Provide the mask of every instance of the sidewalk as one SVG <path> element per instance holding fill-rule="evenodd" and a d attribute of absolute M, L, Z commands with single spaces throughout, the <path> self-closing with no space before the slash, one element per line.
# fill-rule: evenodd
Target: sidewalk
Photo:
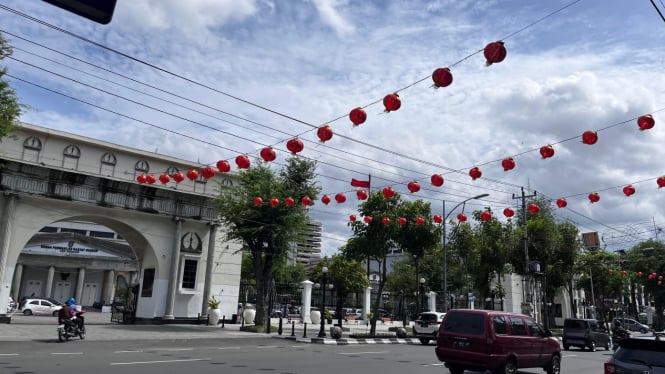
<path fill-rule="evenodd" d="M 337 344 L 412 344 L 411 339 L 348 339 L 349 335 L 355 333 L 369 333 L 369 326 L 360 323 L 344 324 L 350 330 L 343 333 L 343 339 L 336 340 L 329 337 L 330 325 L 326 325 L 326 339 L 317 338 L 320 326 L 307 324 L 307 337 L 305 337 L 305 325 L 299 322 L 294 323 L 292 336 L 292 325 L 283 318 L 283 335 L 278 335 L 279 318 L 272 319 L 273 328 L 271 334 L 240 331 L 241 324 L 228 324 L 215 326 L 184 324 L 143 325 L 120 324 L 110 321 L 111 314 L 90 311 L 85 314 L 86 328 L 86 340 L 95 341 L 123 340 L 132 339 L 136 340 L 191 339 L 263 338 L 277 338 L 290 339 L 304 343 Z M 49 316 L 24 316 L 20 314 L 13 314 L 10 324 L 0 324 L 0 342 L 15 341 L 40 341 L 57 339 L 57 318 Z M 377 333 L 387 333 L 390 327 L 402 324 L 398 322 L 393 324 L 387 323 L 383 324 L 379 322 L 377 326 Z"/>

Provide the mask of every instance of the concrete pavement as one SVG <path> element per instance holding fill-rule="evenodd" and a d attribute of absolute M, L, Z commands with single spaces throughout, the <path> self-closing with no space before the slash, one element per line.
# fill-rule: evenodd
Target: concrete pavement
<path fill-rule="evenodd" d="M 279 336 L 275 327 L 270 334 L 240 331 L 241 324 L 229 324 L 214 326 L 183 324 L 144 325 L 119 324 L 111 321 L 111 314 L 89 311 L 85 315 L 86 327 L 86 340 L 93 341 L 124 340 L 130 339 L 135 340 L 215 339 L 242 338 L 280 338 L 291 339 L 304 343 L 337 344 L 415 344 L 417 339 L 348 339 L 349 335 L 353 333 L 369 333 L 369 327 L 360 321 L 343 325 L 349 330 L 344 332 L 343 339 L 337 340 L 329 338 L 329 325 L 325 325 L 328 338 L 324 339 L 317 338 L 320 325 L 308 325 L 306 338 L 304 324 L 297 322 L 293 325 L 294 336 L 292 336 L 292 325 L 283 318 L 283 334 Z M 48 340 L 57 339 L 57 318 L 50 316 L 24 316 L 18 313 L 12 315 L 11 324 L 0 324 L 0 342 L 15 341 Z M 388 333 L 389 327 L 401 326 L 401 323 L 379 323 L 377 325 L 377 333 Z M 280 319 L 272 319 L 272 326 L 278 326 Z"/>

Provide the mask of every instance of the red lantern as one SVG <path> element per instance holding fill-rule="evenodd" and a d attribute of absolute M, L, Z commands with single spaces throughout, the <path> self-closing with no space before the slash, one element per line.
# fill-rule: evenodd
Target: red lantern
<path fill-rule="evenodd" d="M 643 275 L 643 273 L 642 272 L 638 272 L 637 275 L 640 279 Z"/>
<path fill-rule="evenodd" d="M 567 202 L 565 198 L 559 198 L 558 200 L 557 198 L 556 204 L 559 208 L 563 208 L 567 206 Z"/>
<path fill-rule="evenodd" d="M 363 108 L 358 107 L 354 109 L 349 113 L 349 117 L 354 126 L 357 126 L 365 122 L 367 118 L 367 114 Z"/>
<path fill-rule="evenodd" d="M 637 122 L 638 126 L 641 131 L 647 130 L 653 128 L 655 124 L 655 121 L 651 115 L 643 115 L 638 118 Z"/>
<path fill-rule="evenodd" d="M 150 174 L 146 176 L 146 182 L 151 185 L 155 183 L 156 183 L 157 179 L 154 174 Z"/>
<path fill-rule="evenodd" d="M 514 210 L 508 207 L 503 210 L 503 212 L 504 216 L 509 218 L 514 216 Z"/>
<path fill-rule="evenodd" d="M 467 220 L 467 216 L 463 213 L 459 213 L 457 216 L 457 218 L 460 223 L 462 222 L 466 222 Z"/>
<path fill-rule="evenodd" d="M 402 226 L 406 225 L 407 223 L 407 219 L 403 217 L 401 217 L 398 219 L 398 223 Z"/>
<path fill-rule="evenodd" d="M 196 170 L 192 169 L 192 170 L 187 171 L 186 175 L 189 180 L 192 181 L 196 180 L 199 176 L 199 172 Z"/>
<path fill-rule="evenodd" d="M 627 274 L 627 272 L 625 271 L 621 271 L 622 276 L 624 276 L 624 278 Z"/>
<path fill-rule="evenodd" d="M 284 202 L 287 207 L 291 207 L 295 204 L 295 200 L 291 197 L 287 197 Z"/>
<path fill-rule="evenodd" d="M 422 217 L 418 217 L 415 219 L 415 223 L 418 225 L 423 225 L 425 221 L 424 220 Z"/>
<path fill-rule="evenodd" d="M 420 189 L 420 184 L 416 181 L 411 181 L 413 182 L 409 182 L 407 186 L 409 190 L 411 193 L 415 193 L 419 191 Z"/>
<path fill-rule="evenodd" d="M 649 274 L 648 277 L 649 280 L 653 279 L 653 275 L 651 274 Z"/>
<path fill-rule="evenodd" d="M 434 88 L 446 87 L 450 85 L 453 81 L 453 76 L 449 68 L 437 68 L 432 75 L 432 79 L 434 83 Z"/>
<path fill-rule="evenodd" d="M 597 132 L 588 130 L 590 131 L 585 131 L 582 136 L 582 141 L 584 144 L 591 145 L 595 144 L 597 142 L 598 138 Z"/>
<path fill-rule="evenodd" d="M 665 187 L 665 176 L 660 176 L 662 177 L 658 177 L 656 181 L 659 188 Z"/>
<path fill-rule="evenodd" d="M 206 166 L 201 170 L 201 174 L 206 180 L 211 178 L 214 177 L 215 173 L 215 171 L 212 167 L 208 166 Z"/>
<path fill-rule="evenodd" d="M 482 175 L 480 168 L 476 167 L 474 167 L 470 169 L 469 174 L 473 181 L 481 177 Z"/>
<path fill-rule="evenodd" d="M 401 101 L 399 95 L 396 93 L 392 93 L 394 94 L 389 94 L 385 96 L 383 100 L 383 104 L 385 108 L 385 112 L 395 111 L 401 108 Z"/>
<path fill-rule="evenodd" d="M 484 49 L 484 56 L 486 60 L 486 65 L 489 66 L 494 63 L 498 63 L 503 61 L 507 54 L 507 52 L 503 42 L 501 41 L 497 41 L 488 44 Z"/>
<path fill-rule="evenodd" d="M 276 158 L 276 154 L 275 150 L 271 147 L 263 147 L 260 152 L 260 156 L 264 161 L 269 162 L 274 161 Z"/>
<path fill-rule="evenodd" d="M 540 211 L 540 207 L 536 204 L 532 204 L 534 203 L 530 204 L 529 203 L 528 209 L 532 214 L 536 214 Z"/>
<path fill-rule="evenodd" d="M 366 200 L 368 197 L 368 195 L 366 191 L 364 190 L 358 190 L 356 193 L 358 201 L 359 200 Z"/>
<path fill-rule="evenodd" d="M 146 175 L 142 174 L 140 175 L 138 175 L 136 179 L 139 184 L 143 184 L 147 182 L 147 180 Z"/>
<path fill-rule="evenodd" d="M 253 201 L 255 206 L 261 206 L 263 203 L 263 201 L 261 197 L 255 197 Z"/>
<path fill-rule="evenodd" d="M 509 157 L 502 160 L 502 166 L 504 170 L 504 171 L 508 171 L 514 169 L 515 165 L 515 162 L 513 158 Z"/>
<path fill-rule="evenodd" d="M 487 221 L 491 220 L 492 216 L 490 212 L 488 211 L 483 211 L 481 214 L 481 218 L 483 221 Z"/>
<path fill-rule="evenodd" d="M 597 192 L 593 192 L 588 195 L 588 199 L 589 199 L 591 203 L 595 203 L 599 201 L 600 200 L 600 196 Z"/>
<path fill-rule="evenodd" d="M 287 149 L 294 154 L 296 154 L 300 152 L 304 149 L 304 145 L 302 141 L 298 137 L 290 139 L 287 143 Z"/>
<path fill-rule="evenodd" d="M 390 187 L 385 187 L 383 190 L 383 194 L 385 198 L 390 199 L 395 196 L 395 191 Z"/>
<path fill-rule="evenodd" d="M 336 202 L 340 204 L 345 202 L 346 200 L 346 196 L 342 193 L 337 193 L 335 196 L 335 198 Z"/>
<path fill-rule="evenodd" d="M 327 125 L 324 126 L 320 127 L 319 127 L 317 131 L 317 135 L 321 142 L 323 143 L 329 140 L 333 137 L 333 132 L 331 127 Z"/>
<path fill-rule="evenodd" d="M 275 207 L 279 205 L 279 201 L 278 199 L 273 197 L 273 198 L 270 199 L 270 205 L 273 207 Z"/>
<path fill-rule="evenodd" d="M 438 224 L 441 224 L 443 221 L 442 216 L 438 215 L 434 215 L 433 217 L 433 221 Z"/>
<path fill-rule="evenodd" d="M 364 217 L 364 221 L 366 224 L 370 224 L 372 221 L 372 217 L 368 216 L 366 216 Z"/>
<path fill-rule="evenodd" d="M 547 145 L 542 147 L 541 146 L 540 151 L 541 157 L 544 159 L 553 157 L 554 153 L 554 149 L 551 145 Z"/>
<path fill-rule="evenodd" d="M 167 174 L 165 173 L 160 175 L 159 179 L 162 184 L 167 184 L 170 180 L 170 176 Z"/>
<path fill-rule="evenodd" d="M 355 222 L 357 218 L 356 219 L 356 215 L 353 215 L 353 214 L 349 216 L 349 221 L 351 222 Z"/>
<path fill-rule="evenodd" d="M 231 170 L 231 167 L 229 162 L 225 160 L 219 160 L 216 165 L 219 171 L 219 172 L 223 173 L 228 172 Z"/>
<path fill-rule="evenodd" d="M 239 155 L 241 156 L 237 156 L 235 160 L 236 164 L 239 169 L 245 169 L 249 168 L 251 163 L 249 157 L 246 155 Z"/>
<path fill-rule="evenodd" d="M 610 275 L 613 274 L 613 270 L 611 269 L 609 269 L 608 272 Z"/>
<path fill-rule="evenodd" d="M 184 179 L 185 178 L 183 173 L 179 171 L 177 172 L 176 172 L 172 175 L 173 179 L 176 183 L 179 183 L 183 181 Z"/>
<path fill-rule="evenodd" d="M 304 196 L 301 200 L 302 205 L 307 206 L 308 206 L 312 204 L 312 201 L 310 197 L 306 196 Z"/>
<path fill-rule="evenodd" d="M 444 178 L 439 174 L 433 174 L 431 177 L 431 184 L 437 187 L 438 187 L 442 186 L 444 182 Z"/>
<path fill-rule="evenodd" d="M 661 281 L 663 280 L 663 276 L 661 274 L 659 277 L 658 275 L 658 280 Z"/>
<path fill-rule="evenodd" d="M 623 192 L 626 196 L 630 196 L 634 194 L 635 193 L 635 189 L 632 185 L 628 185 L 623 188 Z"/>
<path fill-rule="evenodd" d="M 327 195 L 323 195 L 321 199 L 321 202 L 326 205 L 328 205 L 329 204 L 331 200 L 329 196 Z"/>
<path fill-rule="evenodd" d="M 389 225 L 390 223 L 390 219 L 387 217 L 383 217 L 382 219 L 382 223 L 385 225 Z"/>
<path fill-rule="evenodd" d="M 660 286 L 662 285 L 662 281 L 659 280 L 657 284 Z"/>

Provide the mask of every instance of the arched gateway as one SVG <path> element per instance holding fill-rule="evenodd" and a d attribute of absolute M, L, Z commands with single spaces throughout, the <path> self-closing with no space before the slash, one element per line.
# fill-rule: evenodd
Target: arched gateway
<path fill-rule="evenodd" d="M 103 301 L 124 296 L 113 293 L 135 291 L 136 318 L 157 319 L 191 318 L 207 312 L 207 298 L 212 296 L 221 301 L 222 314 L 229 318 L 236 313 L 239 287 L 241 257 L 239 244 L 224 242 L 213 200 L 221 188 L 232 184 L 232 180 L 219 174 L 208 180 L 201 178 L 175 183 L 172 179 L 164 184 L 160 182 L 139 184 L 136 179 L 140 175 L 172 175 L 179 171 L 183 173 L 201 166 L 186 161 L 27 124 L 21 124 L 13 136 L 2 139 L 0 153 L 0 300 L 5 303 L 10 295 L 16 298 L 24 296 L 28 281 L 24 275 L 37 273 L 28 269 L 39 267 L 45 270 L 42 278 L 34 281 L 44 285 L 39 289 L 52 295 L 69 292 L 80 300 L 96 299 Z M 39 230 L 62 221 L 87 222 L 105 226 L 122 238 L 131 251 L 96 246 L 94 240 L 81 235 L 45 235 Z M 101 280 L 100 271 L 104 274 L 101 284 L 86 281 L 96 277 Z M 6 311 L 4 304 L 0 304 L 0 314 Z M 124 288 L 118 288 L 118 281 L 125 282 Z"/>

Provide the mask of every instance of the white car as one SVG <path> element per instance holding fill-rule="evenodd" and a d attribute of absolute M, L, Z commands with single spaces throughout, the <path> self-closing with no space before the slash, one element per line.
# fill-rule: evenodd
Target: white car
<path fill-rule="evenodd" d="M 48 315 L 57 316 L 60 309 L 62 309 L 62 305 L 53 301 L 45 299 L 26 299 L 22 309 L 22 313 L 27 316 L 34 315 Z"/>
<path fill-rule="evenodd" d="M 445 313 L 433 312 L 424 312 L 419 314 L 413 325 L 413 336 L 417 337 L 422 344 L 428 344 L 430 340 L 436 340 L 439 328 L 445 316 Z"/>

